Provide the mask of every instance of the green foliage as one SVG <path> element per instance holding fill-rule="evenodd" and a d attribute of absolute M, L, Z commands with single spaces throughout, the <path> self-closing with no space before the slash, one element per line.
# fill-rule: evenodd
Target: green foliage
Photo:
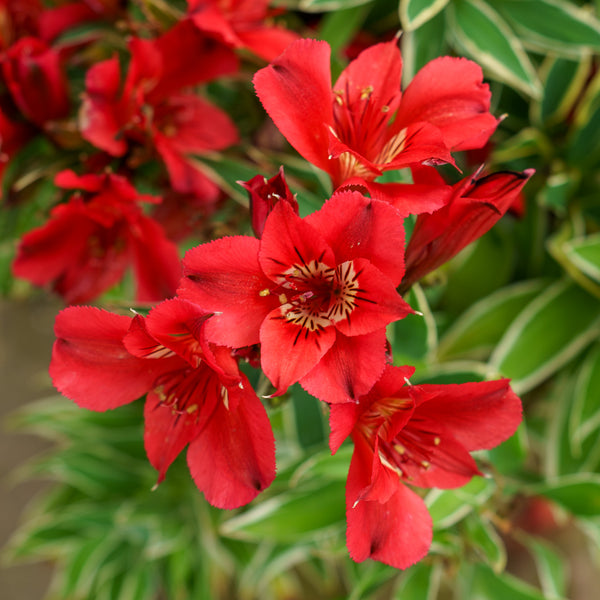
<path fill-rule="evenodd" d="M 559 552 L 549 541 L 551 528 L 528 532 L 514 507 L 535 497 L 546 498 L 554 515 L 566 515 L 566 527 L 585 530 L 596 556 L 600 545 L 600 274 L 600 75 L 597 71 L 600 46 L 600 3 L 542 0 L 280 0 L 271 4 L 292 10 L 308 32 L 331 42 L 337 71 L 346 63 L 345 50 L 365 29 L 371 40 L 388 39 L 402 28 L 403 80 L 406 84 L 427 61 L 444 54 L 465 55 L 481 64 L 492 89 L 495 115 L 505 115 L 485 157 L 456 155 L 464 175 L 485 161 L 487 170 L 536 168 L 536 173 L 525 189 L 525 215 L 507 215 L 497 227 L 410 291 L 406 299 L 419 312 L 395 323 L 387 330 L 395 363 L 418 367 L 412 382 L 456 383 L 509 376 L 524 405 L 525 422 L 509 441 L 476 457 L 485 474 L 458 490 L 431 490 L 423 494 L 435 524 L 431 556 L 402 573 L 371 561 L 357 565 L 346 556 L 344 487 L 353 446 L 344 444 L 333 458 L 327 446 L 327 414 L 323 406 L 297 385 L 283 398 L 271 398 L 270 415 L 278 442 L 278 475 L 272 487 L 246 508 L 231 512 L 214 510 L 202 499 L 180 457 L 155 491 L 156 474 L 144 456 L 141 402 L 101 414 L 80 410 L 66 400 L 52 399 L 31 406 L 14 419 L 18 426 L 55 440 L 55 449 L 22 470 L 23 476 L 50 479 L 54 484 L 31 507 L 5 553 L 12 561 L 50 559 L 57 566 L 50 596 L 59 600 L 188 600 L 311 598 L 363 600 L 399 599 L 554 600 L 569 597 L 568 550 Z M 219 210 L 223 234 L 229 233 L 231 221 L 248 231 L 246 193 L 236 182 L 258 174 L 271 178 L 282 163 L 303 217 L 319 208 L 332 193 L 328 177 L 279 143 L 264 148 L 253 140 L 227 153 L 200 158 L 197 163 L 233 201 Z M 3 294 L 23 293 L 9 273 L 18 237 L 43 222 L 58 198 L 52 175 L 81 159 L 75 152 L 58 164 L 53 147 L 38 138 L 12 161 L 4 182 L 4 203 L 0 218 L 0 289 Z M 209 97 L 236 117 L 244 134 L 252 134 L 262 122 L 262 111 L 251 90 L 248 79 L 209 87 Z M 509 570 L 516 541 L 533 561 L 535 585 L 516 578 Z M 175 18 L 165 2 L 145 2 L 159 21 Z M 403 181 L 407 173 L 391 173 L 380 181 Z M 99 53 L 123 43 L 120 39 L 105 41 Z M 86 28 L 72 32 L 75 37 L 89 35 Z"/>

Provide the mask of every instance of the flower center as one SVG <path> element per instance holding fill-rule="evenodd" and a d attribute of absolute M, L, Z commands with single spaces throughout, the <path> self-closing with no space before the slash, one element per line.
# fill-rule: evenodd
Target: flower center
<path fill-rule="evenodd" d="M 344 319 L 349 319 L 356 304 L 359 291 L 358 276 L 351 260 L 332 268 L 319 261 L 313 260 L 305 264 L 295 264 L 282 274 L 285 280 L 281 285 L 279 297 L 282 314 L 287 321 L 310 331 L 319 331 Z"/>

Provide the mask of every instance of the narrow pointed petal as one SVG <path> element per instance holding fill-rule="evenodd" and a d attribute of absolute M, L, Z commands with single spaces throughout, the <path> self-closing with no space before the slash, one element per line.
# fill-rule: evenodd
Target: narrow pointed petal
<path fill-rule="evenodd" d="M 243 347 L 258 343 L 260 326 L 268 313 L 279 304 L 278 299 L 260 294 L 264 289 L 268 290 L 273 284 L 261 271 L 258 261 L 259 239 L 243 236 L 224 238 L 198 246 L 188 251 L 183 259 L 184 275 L 178 293 L 182 297 L 196 303 L 205 310 L 216 313 L 207 329 L 207 334 L 211 341 L 231 347 Z"/>
<path fill-rule="evenodd" d="M 298 39 L 298 34 L 282 27 L 273 26 L 271 27 L 258 27 L 251 29 L 238 31 L 238 37 L 242 44 L 257 55 L 267 61 L 274 61 L 290 44 Z"/>
<path fill-rule="evenodd" d="M 373 266 L 380 270 L 397 286 L 404 274 L 403 252 L 398 250 L 404 247 L 404 229 L 403 218 L 390 206 L 382 202 L 372 200 L 355 191 L 341 191 L 335 193 L 331 199 L 327 201 L 321 209 L 306 217 L 305 221 L 319 231 L 331 247 L 335 249 L 336 259 L 338 263 L 361 257 L 367 258 Z"/>
<path fill-rule="evenodd" d="M 277 58 L 267 67 L 258 71 L 254 77 L 254 85 L 258 96 L 267 112 L 277 127 L 290 143 L 305 159 L 326 171 L 329 169 L 328 152 L 328 127 L 333 124 L 330 65 L 330 46 L 325 42 L 306 39 L 294 42 Z"/>
<path fill-rule="evenodd" d="M 149 390 L 160 371 L 146 361 L 133 356 L 126 350 L 123 341 L 132 321 L 130 317 L 115 314 L 93 307 L 70 307 L 57 314 L 55 325 L 55 334 L 57 339 L 54 345 L 50 367 L 50 375 L 55 386 L 59 391 L 76 402 L 79 406 L 97 411 L 112 409 L 137 399 Z"/>
<path fill-rule="evenodd" d="M 266 411 L 246 380 L 243 389 L 228 388 L 229 396 L 238 395 L 235 409 L 227 408 L 222 401 L 218 403 L 215 413 L 206 427 L 188 449 L 187 460 L 190 471 L 196 484 L 213 506 L 225 509 L 233 509 L 250 502 L 261 491 L 270 485 L 275 476 L 275 443 L 270 423 Z"/>
<path fill-rule="evenodd" d="M 453 151 L 480 147 L 484 145 L 497 126 L 498 120 L 489 113 L 491 95 L 488 85 L 483 83 L 483 73 L 478 65 L 464 58 L 440 57 L 425 65 L 415 76 L 404 93 L 394 126 L 399 129 L 411 122 L 426 121 L 440 129 L 445 143 Z"/>
<path fill-rule="evenodd" d="M 328 403 L 353 402 L 370 390 L 383 371 L 386 360 L 386 343 L 385 328 L 370 334 L 351 337 L 347 337 L 338 332 L 335 343 L 329 351 L 311 371 L 300 380 L 301 385 L 311 394 L 323 401 Z"/>

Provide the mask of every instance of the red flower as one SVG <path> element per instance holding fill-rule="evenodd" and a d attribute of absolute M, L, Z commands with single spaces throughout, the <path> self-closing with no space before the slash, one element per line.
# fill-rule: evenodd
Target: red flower
<path fill-rule="evenodd" d="M 140 195 L 124 177 L 110 174 L 77 176 L 71 171 L 63 171 L 56 176 L 55 184 L 66 189 L 81 189 L 84 193 L 75 193 L 68 203 L 55 207 L 47 224 L 31 231 L 23 236 L 13 266 L 14 274 L 40 286 L 49 285 L 69 303 L 83 303 L 93 299 L 119 281 L 129 265 L 133 264 L 137 282 L 137 300 L 142 301 L 156 301 L 174 295 L 181 269 L 176 246 L 168 240 L 158 224 L 142 213 L 138 201 L 157 202 L 156 198 Z"/>
<path fill-rule="evenodd" d="M 237 181 L 247 190 L 249 198 L 251 221 L 253 230 L 256 236 L 260 239 L 268 216 L 278 202 L 283 201 L 288 203 L 297 215 L 298 213 L 298 205 L 296 199 L 289 189 L 284 176 L 283 167 L 280 167 L 279 173 L 268 180 L 265 177 L 258 175 L 246 182 Z"/>
<path fill-rule="evenodd" d="M 237 68 L 237 61 L 231 51 L 205 37 L 188 21 L 183 21 L 156 40 L 132 39 L 129 44 L 132 57 L 125 82 L 121 88 L 121 72 L 117 57 L 97 63 L 86 74 L 86 89 L 80 115 L 80 123 L 83 137 L 96 146 L 114 156 L 124 156 L 132 142 L 143 145 L 150 153 L 157 151 L 164 162 L 174 189 L 183 194 L 192 193 L 207 202 L 216 200 L 219 192 L 218 187 L 197 165 L 193 156 L 228 147 L 237 141 L 237 130 L 227 114 L 195 94 L 180 92 L 183 88 L 207 81 Z"/>
<path fill-rule="evenodd" d="M 168 467 L 188 443 L 187 462 L 194 481 L 210 503 L 220 508 L 232 509 L 246 504 L 271 483 L 275 474 L 274 440 L 266 412 L 228 350 L 207 343 L 204 333 L 206 319 L 211 315 L 188 302 L 176 299 L 161 303 L 151 311 L 147 318 L 121 316 L 90 307 L 70 307 L 58 314 L 55 327 L 56 340 L 49 372 L 57 389 L 86 409 L 102 411 L 126 404 L 147 393 L 145 408 L 145 447 L 150 462 L 159 472 L 159 482 L 163 480 Z"/>
<path fill-rule="evenodd" d="M 465 247 L 488 231 L 505 213 L 514 203 L 526 182 L 534 173 L 534 169 L 528 169 L 523 172 L 499 172 L 483 177 L 476 175 L 464 179 L 455 185 L 451 200 L 443 207 L 430 214 L 422 214 L 418 216 L 406 251 L 406 273 L 400 288 L 403 293 L 425 275 L 445 263 Z M 434 169 L 426 169 L 414 172 L 415 181 L 440 177 Z"/>
<path fill-rule="evenodd" d="M 369 390 L 384 369 L 386 347 L 385 326 L 412 311 L 395 290 L 403 274 L 403 220 L 394 208 L 383 202 L 369 199 L 356 192 L 339 192 L 321 209 L 302 220 L 288 203 L 278 202 L 267 219 L 261 240 L 243 236 L 220 239 L 189 250 L 184 259 L 184 278 L 179 294 L 216 314 L 207 325 L 209 340 L 235 348 L 261 343 L 262 368 L 280 394 L 298 380 L 311 394 L 331 402 L 341 402 L 356 398 Z"/>
<path fill-rule="evenodd" d="M 388 366 L 371 391 L 360 399 L 358 404 L 331 405 L 331 448 L 334 453 L 349 434 L 355 445 L 346 487 L 347 529 L 347 543 L 351 557 L 358 562 L 370 557 L 400 569 L 406 568 L 426 556 L 432 537 L 432 522 L 423 500 L 403 484 L 408 483 L 419 487 L 454 488 L 466 484 L 473 476 L 481 474 L 469 452 L 494 447 L 512 435 L 521 421 L 521 402 L 509 387 L 508 380 L 448 385 L 405 386 L 406 379 L 414 372 L 414 368 Z"/>
<path fill-rule="evenodd" d="M 209 35 L 234 48 L 247 48 L 266 60 L 271 60 L 278 56 L 291 42 L 298 39 L 298 35 L 281 27 L 270 26 L 265 24 L 268 16 L 268 0 L 188 0 L 188 13 L 191 19 L 198 29 Z"/>
<path fill-rule="evenodd" d="M 19 40 L 7 50 L 2 63 L 2 70 L 6 84 L 16 105 L 25 117 L 32 122 L 41 127 L 49 121 L 63 118 L 68 115 L 70 106 L 67 83 L 58 52 L 47 46 L 45 42 L 33 37 L 26 37 Z"/>
<path fill-rule="evenodd" d="M 329 173 L 336 188 L 354 177 L 370 182 L 385 171 L 425 162 L 454 162 L 449 152 L 482 146 L 497 126 L 497 120 L 489 113 L 490 97 L 488 86 L 482 83 L 482 71 L 476 64 L 464 59 L 443 57 L 428 63 L 416 76 L 404 92 L 400 91 L 402 61 L 396 41 L 378 44 L 362 52 L 342 73 L 331 90 L 330 49 L 327 43 L 313 40 L 301 40 L 294 43 L 269 66 L 257 72 L 253 81 L 260 100 L 280 131 L 304 158 Z"/>

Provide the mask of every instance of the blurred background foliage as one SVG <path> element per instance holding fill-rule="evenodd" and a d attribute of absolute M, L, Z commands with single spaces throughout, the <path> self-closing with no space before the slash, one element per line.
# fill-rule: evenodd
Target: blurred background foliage
<path fill-rule="evenodd" d="M 461 155 L 456 160 L 465 175 L 485 163 L 487 171 L 536 169 L 524 192 L 522 211 L 507 215 L 487 234 L 410 291 L 408 300 L 423 316 L 411 315 L 389 327 L 395 363 L 416 365 L 415 382 L 459 382 L 506 376 L 523 399 L 525 419 L 517 434 L 497 449 L 478 454 L 482 470 L 490 475 L 455 491 L 430 490 L 424 495 L 434 520 L 435 534 L 430 556 L 414 567 L 402 573 L 375 562 L 353 564 L 345 550 L 344 486 L 351 454 L 346 446 L 332 458 L 327 447 L 327 418 L 322 405 L 297 386 L 268 408 L 278 443 L 278 475 L 273 485 L 248 507 L 230 513 L 211 508 L 198 493 L 180 458 L 163 483 L 150 493 L 157 476 L 143 455 L 141 404 L 99 414 L 82 411 L 63 398 L 49 398 L 21 410 L 12 424 L 54 440 L 53 450 L 23 468 L 23 476 L 53 480 L 53 486 L 28 507 L 23 522 L 4 554 L 7 560 L 51 560 L 56 567 L 49 598 L 69 600 L 299 599 L 370 599 L 587 600 L 600 585 L 600 71 L 600 3 L 560 0 L 299 0 L 277 0 L 286 24 L 304 35 L 329 41 L 337 73 L 359 49 L 401 32 L 405 83 L 430 59 L 447 54 L 466 56 L 481 64 L 493 91 L 493 114 L 506 116 L 486 149 Z M 189 247 L 212 236 L 249 231 L 246 196 L 235 182 L 262 173 L 270 177 L 282 163 L 303 215 L 312 212 L 330 195 L 329 180 L 296 155 L 267 121 L 250 85 L 250 76 L 260 65 L 249 60 L 238 77 L 209 85 L 209 95 L 237 122 L 243 141 L 236 147 L 202 161 L 229 199 L 183 245 Z M 12 280 L 10 266 L 18 236 L 41 223 L 57 196 L 49 175 L 79 160 L 75 154 L 57 156 L 43 138 L 36 138 L 18 154 L 4 178 L 0 252 L 0 286 L 7 297 L 18 298 L 34 293 L 26 283 Z M 170 18 L 169 5 L 156 0 L 133 3 L 131 9 L 163 21 Z M 127 282 L 106 294 L 99 304 L 124 303 L 132 294 Z M 95 47 L 101 54 L 122 44 L 114 34 Z M 573 555 L 586 566 L 584 592 Z M 260 387 L 259 373 L 247 368 L 253 383 Z"/>

